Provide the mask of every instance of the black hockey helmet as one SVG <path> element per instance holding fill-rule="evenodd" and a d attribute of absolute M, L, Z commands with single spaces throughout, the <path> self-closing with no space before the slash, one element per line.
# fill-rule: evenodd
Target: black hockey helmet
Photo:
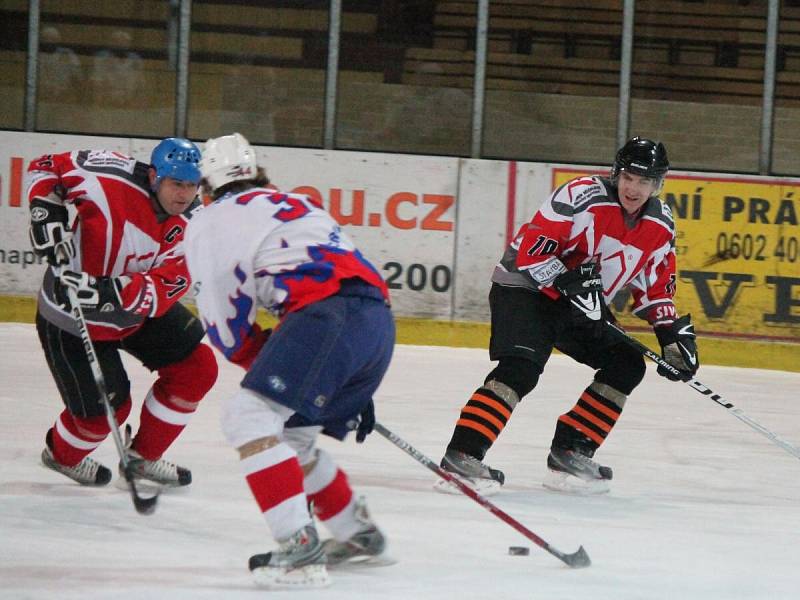
<path fill-rule="evenodd" d="M 617 152 L 610 176 L 615 182 L 621 170 L 637 175 L 651 178 L 658 182 L 664 178 L 669 168 L 669 164 L 665 147 L 662 143 L 636 136 L 632 138 Z"/>

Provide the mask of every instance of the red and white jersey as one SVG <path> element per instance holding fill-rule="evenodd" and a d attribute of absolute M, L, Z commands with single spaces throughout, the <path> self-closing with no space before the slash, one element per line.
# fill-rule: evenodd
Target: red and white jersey
<path fill-rule="evenodd" d="M 343 280 L 357 278 L 377 288 L 388 299 L 387 287 L 380 274 L 359 252 L 349 237 L 321 206 L 305 195 L 280 193 L 266 188 L 251 188 L 246 191 L 224 195 L 206 207 L 192 219 L 186 234 L 185 249 L 198 307 L 210 340 L 229 359 L 235 362 L 250 349 L 260 330 L 255 322 L 258 305 L 278 316 L 292 312 L 337 293 Z"/>
<path fill-rule="evenodd" d="M 523 287 L 539 291 L 554 299 L 560 295 L 551 285 L 556 276 L 581 264 L 593 262 L 599 265 L 607 305 L 623 287 L 629 286 L 633 296 L 633 313 L 655 325 L 665 325 L 675 320 L 676 314 L 673 298 L 675 291 L 675 231 L 673 218 L 669 207 L 654 196 L 648 200 L 634 220 L 627 216 L 618 199 L 617 189 L 607 178 L 586 176 L 569 181 L 554 191 L 528 224 L 524 225 L 506 251 L 491 280 L 502 285 Z"/>
<path fill-rule="evenodd" d="M 98 340 L 113 340 L 125 337 L 140 327 L 145 318 L 163 315 L 189 289 L 189 278 L 182 247 L 182 241 L 190 213 L 170 217 L 151 196 L 148 175 L 148 165 L 116 152 L 83 150 L 59 154 L 41 156 L 30 163 L 26 179 L 28 200 L 41 197 L 74 205 L 78 216 L 73 226 L 77 253 L 68 268 L 75 271 L 84 271 L 95 276 L 127 276 L 130 280 L 121 291 L 123 311 L 109 312 L 85 311 L 91 337 Z M 46 319 L 69 331 L 77 331 L 72 316 L 58 305 L 54 297 L 52 272 L 48 269 L 39 297 L 39 310 Z"/>

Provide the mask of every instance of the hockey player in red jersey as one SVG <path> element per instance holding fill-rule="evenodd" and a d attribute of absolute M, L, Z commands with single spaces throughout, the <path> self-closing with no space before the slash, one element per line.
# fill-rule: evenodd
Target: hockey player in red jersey
<path fill-rule="evenodd" d="M 363 256 L 328 212 L 306 195 L 280 193 L 268 188 L 268 179 L 256 161 L 255 152 L 243 136 L 234 134 L 208 140 L 201 165 L 205 183 L 214 199 L 191 223 L 186 234 L 186 256 L 197 293 L 197 305 L 212 344 L 231 361 L 247 370 L 239 389 L 222 407 L 221 422 L 226 440 L 238 451 L 245 480 L 279 548 L 251 557 L 249 566 L 259 584 L 272 588 L 320 587 L 329 584 L 326 566 L 355 561 L 386 563 L 385 538 L 367 512 L 365 503 L 353 493 L 346 474 L 330 453 L 316 445 L 320 432 L 341 440 L 354 428 L 359 443 L 371 432 L 375 422 L 373 396 L 388 367 L 396 338 L 386 285 L 378 271 Z M 274 332 L 263 331 L 255 321 L 259 305 L 281 318 Z M 321 542 L 308 506 L 334 537 Z"/>
<path fill-rule="evenodd" d="M 182 431 L 203 397 L 216 380 L 217 366 L 212 350 L 200 341 L 205 333 L 199 321 L 178 301 L 189 288 L 189 276 L 182 250 L 182 240 L 198 192 L 200 152 L 191 141 L 168 137 L 152 151 L 150 165 L 111 151 L 78 151 L 41 156 L 30 163 L 26 182 L 31 214 L 30 235 L 33 250 L 55 268 L 47 270 L 38 297 L 36 325 L 46 360 L 66 408 L 47 432 L 42 464 L 84 485 L 106 485 L 111 479 L 111 470 L 88 456 L 111 433 L 76 322 L 69 311 L 66 285 L 75 289 L 83 310 L 118 424 L 124 423 L 131 410 L 130 383 L 120 355 L 122 349 L 158 375 L 142 406 L 138 433 L 131 439 L 129 427 L 125 450 L 134 475 L 163 485 L 182 486 L 191 483 L 191 471 L 163 459 L 162 455 Z M 74 207 L 74 224 L 70 225 L 70 206 Z"/>
<path fill-rule="evenodd" d="M 612 470 L 595 462 L 592 458 L 617 423 L 629 395 L 645 376 L 645 362 L 639 351 L 618 340 L 604 323 L 610 316 L 605 306 L 625 286 L 633 293 L 633 313 L 651 323 L 662 347 L 664 359 L 688 376 L 695 373 L 699 365 L 693 328 L 689 314 L 679 318 L 673 301 L 676 279 L 674 222 L 669 207 L 657 198 L 669 167 L 665 146 L 660 143 L 635 136 L 618 151 L 609 177 L 581 176 L 557 188 L 528 224 L 522 227 L 494 271 L 490 293 L 491 323 L 490 358 L 498 363 L 462 409 L 441 463 L 442 467 L 461 476 L 485 493 L 495 492 L 504 481 L 504 473 L 481 462 L 502 431 L 521 399 L 534 389 L 554 347 L 595 370 L 594 378 L 571 409 L 558 418 L 547 462 L 549 472 L 544 485 L 554 490 L 593 493 L 607 492 Z M 441 481 L 437 488 L 447 490 Z"/>

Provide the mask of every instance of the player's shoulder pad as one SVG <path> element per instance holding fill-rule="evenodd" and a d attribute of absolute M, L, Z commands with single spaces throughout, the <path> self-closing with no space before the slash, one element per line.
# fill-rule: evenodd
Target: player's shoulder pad
<path fill-rule="evenodd" d="M 592 176 L 589 175 L 576 178 L 565 183 L 558 189 L 554 195 L 554 200 L 563 203 L 568 204 L 577 210 L 586 208 L 595 203 L 608 201 L 609 196 L 609 192 L 602 178 L 598 176 Z"/>
<path fill-rule="evenodd" d="M 92 173 L 114 177 L 124 180 L 140 188 L 148 195 L 150 188 L 148 174 L 149 165 L 141 162 L 131 157 L 118 152 L 106 150 L 81 150 L 74 153 L 74 162 L 79 168 Z"/>
<path fill-rule="evenodd" d="M 98 150 L 80 150 L 75 152 L 76 164 L 88 170 L 97 170 L 102 171 L 112 169 L 118 169 L 129 173 L 133 173 L 139 161 L 127 155 L 114 151 L 102 149 Z"/>
<path fill-rule="evenodd" d="M 649 218 L 658 221 L 670 231 L 674 233 L 675 229 L 675 224 L 673 215 L 670 206 L 665 202 L 656 197 L 651 197 L 645 206 L 642 215 L 643 218 Z"/>

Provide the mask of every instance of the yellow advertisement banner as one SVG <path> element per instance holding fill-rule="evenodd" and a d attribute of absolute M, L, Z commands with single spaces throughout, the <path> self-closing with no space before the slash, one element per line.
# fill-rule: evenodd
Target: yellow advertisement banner
<path fill-rule="evenodd" d="M 678 280 L 676 304 L 680 313 L 691 312 L 698 332 L 723 337 L 731 336 L 800 342 L 800 181 L 760 178 L 731 178 L 681 175 L 669 175 L 660 198 L 671 207 L 675 219 Z M 554 167 L 552 174 L 552 189 L 579 175 L 608 173 Z M 612 303 L 623 324 L 633 326 L 643 324 L 629 313 L 630 301 L 620 296 Z"/>

